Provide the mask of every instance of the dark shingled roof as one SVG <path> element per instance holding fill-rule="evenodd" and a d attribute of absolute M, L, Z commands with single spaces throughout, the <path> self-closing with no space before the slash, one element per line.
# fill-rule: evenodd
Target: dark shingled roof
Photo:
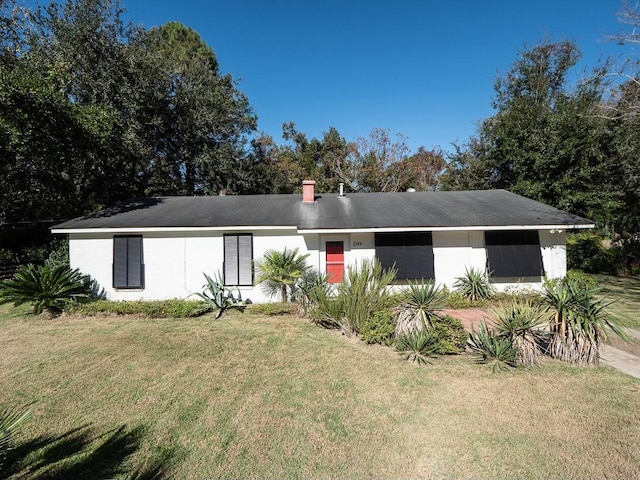
<path fill-rule="evenodd" d="M 412 228 L 437 227 L 490 227 L 559 225 L 570 226 L 590 226 L 594 222 L 503 190 L 485 190 L 480 191 L 376 193 L 352 193 L 340 198 L 336 193 L 317 194 L 315 203 L 303 203 L 300 195 L 266 195 L 182 197 L 163 197 L 134 199 L 117 206 L 56 225 L 54 229 L 179 227 L 284 226 L 296 227 L 301 230 L 320 229 Z"/>

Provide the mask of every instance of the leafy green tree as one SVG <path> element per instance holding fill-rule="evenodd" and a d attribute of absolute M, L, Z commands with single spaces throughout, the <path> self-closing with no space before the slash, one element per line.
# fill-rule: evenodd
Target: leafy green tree
<path fill-rule="evenodd" d="M 159 59 L 166 93 L 157 104 L 156 114 L 160 127 L 153 138 L 156 148 L 148 186 L 148 193 L 193 195 L 202 194 L 216 194 L 223 189 L 233 193 L 242 193 L 245 189 L 241 173 L 245 171 L 246 156 L 244 150 L 247 135 L 255 129 L 256 119 L 245 95 L 236 88 L 236 83 L 230 75 L 221 75 L 215 53 L 193 30 L 177 22 L 171 22 L 146 32 L 145 43 L 155 59 Z"/>
<path fill-rule="evenodd" d="M 594 178 L 609 179 L 610 160 L 605 145 L 613 146 L 612 135 L 606 125 L 591 114 L 601 100 L 601 85 L 596 81 L 583 83 L 574 88 L 569 84 L 568 75 L 580 58 L 580 53 L 574 43 L 566 41 L 556 42 L 545 41 L 531 49 L 521 53 L 509 71 L 495 81 L 493 106 L 498 112 L 482 123 L 477 134 L 465 148 L 457 151 L 443 178 L 444 188 L 505 188 L 528 197 L 577 213 L 598 218 L 617 200 L 614 189 L 594 185 Z"/>
<path fill-rule="evenodd" d="M 246 137 L 255 127 L 255 114 L 231 75 L 222 75 L 212 49 L 193 31 L 178 23 L 172 23 L 150 30 L 124 23 L 119 0 L 67 0 L 32 9 L 17 6 L 13 0 L 3 0 L 0 4 L 0 146 L 3 164 L 0 174 L 0 223 L 58 221 L 89 212 L 134 196 L 218 193 L 222 189 L 235 193 L 246 192 L 252 184 L 254 174 L 245 152 Z"/>

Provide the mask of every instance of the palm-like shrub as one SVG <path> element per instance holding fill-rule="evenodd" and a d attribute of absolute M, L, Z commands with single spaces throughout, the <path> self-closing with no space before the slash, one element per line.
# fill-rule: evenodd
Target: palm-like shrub
<path fill-rule="evenodd" d="M 403 293 L 403 297 L 399 306 L 395 309 L 396 319 L 396 324 L 395 335 L 398 337 L 411 332 L 427 329 L 431 324 L 433 319 L 438 317 L 436 310 L 442 308 L 446 299 L 447 295 L 446 291 L 432 282 L 409 283 L 408 287 Z"/>
<path fill-rule="evenodd" d="M 495 320 L 495 331 L 498 336 L 509 339 L 516 353 L 516 361 L 519 366 L 532 366 L 538 364 L 539 358 L 542 354 L 541 345 L 547 335 L 542 326 L 546 323 L 545 309 L 539 304 L 528 300 L 515 299 L 494 310 Z"/>
<path fill-rule="evenodd" d="M 454 287 L 463 297 L 472 302 L 484 301 L 490 298 L 495 292 L 489 281 L 489 276 L 486 272 L 473 268 L 465 268 L 465 273 L 462 277 L 457 277 Z"/>
<path fill-rule="evenodd" d="M 472 329 L 469 338 L 468 344 L 471 350 L 479 356 L 479 362 L 492 365 L 493 371 L 502 370 L 517 366 L 516 352 L 511 341 L 508 337 L 500 337 L 490 330 L 484 322 L 480 322 L 478 330 Z"/>
<path fill-rule="evenodd" d="M 0 467 L 2 467 L 8 450 L 10 448 L 13 436 L 18 427 L 31 415 L 31 410 L 23 410 L 15 408 L 9 408 L 0 412 Z"/>
<path fill-rule="evenodd" d="M 611 304 L 597 297 L 602 292 L 597 288 L 582 288 L 576 280 L 569 277 L 544 283 L 544 300 L 552 314 L 550 322 L 552 337 L 549 345 L 548 352 L 552 357 L 573 363 L 598 366 L 602 347 L 607 337 L 607 328 L 622 338 L 626 338 L 620 321 L 608 314 L 606 309 Z"/>
<path fill-rule="evenodd" d="M 40 314 L 45 310 L 55 314 L 62 312 L 66 303 L 70 301 L 81 301 L 89 299 L 92 292 L 91 283 L 89 277 L 83 274 L 77 269 L 73 270 L 62 264 L 56 264 L 40 266 L 30 264 L 20 266 L 12 279 L 0 282 L 0 304 L 13 302 L 15 306 L 27 303 L 32 303 L 34 313 Z"/>
<path fill-rule="evenodd" d="M 300 255 L 298 247 L 290 251 L 285 247 L 284 251 L 279 251 L 271 249 L 266 251 L 262 258 L 256 262 L 257 280 L 257 284 L 263 284 L 265 292 L 271 296 L 281 295 L 282 303 L 287 302 L 289 292 L 297 280 L 302 277 L 308 267 L 305 261 L 309 254 L 304 255 Z"/>
<path fill-rule="evenodd" d="M 431 363 L 429 359 L 437 356 L 440 349 L 440 340 L 438 336 L 435 332 L 424 330 L 410 332 L 397 338 L 395 346 L 397 351 L 403 359 L 421 364 L 426 364 Z"/>

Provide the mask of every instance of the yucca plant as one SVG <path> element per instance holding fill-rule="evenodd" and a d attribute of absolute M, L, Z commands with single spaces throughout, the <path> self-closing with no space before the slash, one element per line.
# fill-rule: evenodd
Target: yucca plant
<path fill-rule="evenodd" d="M 21 265 L 11 279 L 0 282 L 0 304 L 13 302 L 15 307 L 25 303 L 32 303 L 34 314 L 40 314 L 45 310 L 53 314 L 57 314 L 63 311 L 65 304 L 70 301 L 83 301 L 90 298 L 92 291 L 89 277 L 83 274 L 77 269 L 73 270 L 66 265 L 58 264 L 39 266 L 33 264 Z"/>
<path fill-rule="evenodd" d="M 393 269 L 384 269 L 378 259 L 364 260 L 348 270 L 343 283 L 338 286 L 338 294 L 342 299 L 344 318 L 352 332 L 359 333 L 365 322 L 377 311 L 381 310 L 388 301 L 389 294 L 386 288 L 393 283 L 397 271 Z"/>
<path fill-rule="evenodd" d="M 408 287 L 403 293 L 402 299 L 400 305 L 395 309 L 396 323 L 395 335 L 399 337 L 407 333 L 428 329 L 431 324 L 433 319 L 438 317 L 436 310 L 442 308 L 446 299 L 447 295 L 446 291 L 432 282 L 421 282 L 419 283 L 409 283 Z"/>
<path fill-rule="evenodd" d="M 8 408 L 0 412 L 0 467 L 2 467 L 8 451 L 11 446 L 12 438 L 15 432 L 24 421 L 31 415 L 31 411 L 17 408 Z"/>
<path fill-rule="evenodd" d="M 510 338 L 506 337 L 500 337 L 490 330 L 484 322 L 481 322 L 477 331 L 473 328 L 469 336 L 468 344 L 471 350 L 479 356 L 479 363 L 489 364 L 492 365 L 493 371 L 503 370 L 517 366 L 516 352 Z"/>
<path fill-rule="evenodd" d="M 331 284 L 326 285 L 317 285 L 311 289 L 309 294 L 310 302 L 306 315 L 310 318 L 311 322 L 324 328 L 336 329 L 340 329 L 345 335 L 349 336 L 354 333 L 345 318 L 344 305 L 344 297 L 338 294 L 337 289 Z"/>
<path fill-rule="evenodd" d="M 541 344 L 547 336 L 544 327 L 547 320 L 545 310 L 540 304 L 528 300 L 514 299 L 494 310 L 495 321 L 494 325 L 496 334 L 500 337 L 508 338 L 516 352 L 516 361 L 519 366 L 532 366 L 539 363 L 539 358 L 542 354 Z"/>
<path fill-rule="evenodd" d="M 622 338 L 626 338 L 621 322 L 608 314 L 607 308 L 611 303 L 597 297 L 602 292 L 597 288 L 581 288 L 577 281 L 569 277 L 563 279 L 544 282 L 544 300 L 552 314 L 550 321 L 550 328 L 553 335 L 549 345 L 548 352 L 552 357 L 573 363 L 588 365 L 598 365 L 602 348 L 607 337 L 607 329 Z"/>
<path fill-rule="evenodd" d="M 268 295 L 273 296 L 280 294 L 283 303 L 287 302 L 289 292 L 298 279 L 302 277 L 304 273 L 308 268 L 305 260 L 310 254 L 300 255 L 298 247 L 290 251 L 285 247 L 283 251 L 279 251 L 271 249 L 266 251 L 261 259 L 258 260 L 255 265 L 257 274 L 257 284 L 263 284 L 263 289 Z"/>
<path fill-rule="evenodd" d="M 437 357 L 440 347 L 440 339 L 434 332 L 425 330 L 409 332 L 397 338 L 395 345 L 397 351 L 404 360 L 425 364 L 431 363 L 430 358 Z"/>
<path fill-rule="evenodd" d="M 476 302 L 489 299 L 495 292 L 489 280 L 489 275 L 484 271 L 478 269 L 465 267 L 465 273 L 462 277 L 457 277 L 453 286 L 458 293 L 471 302 Z"/>
<path fill-rule="evenodd" d="M 225 286 L 220 274 L 214 279 L 203 273 L 207 283 L 203 287 L 203 292 L 198 292 L 191 294 L 199 297 L 209 304 L 212 308 L 217 310 L 216 319 L 220 318 L 227 310 L 236 309 L 241 311 L 245 309 L 246 305 L 242 300 L 240 292 L 237 290 L 237 298 L 232 291 Z"/>
<path fill-rule="evenodd" d="M 292 300 L 297 301 L 299 305 L 300 314 L 308 316 L 310 311 L 317 302 L 316 298 L 319 292 L 328 295 L 332 290 L 332 285 L 328 282 L 329 278 L 328 274 L 323 274 L 314 268 L 310 267 L 303 274 L 298 281 L 294 284 L 294 288 L 292 294 Z"/>

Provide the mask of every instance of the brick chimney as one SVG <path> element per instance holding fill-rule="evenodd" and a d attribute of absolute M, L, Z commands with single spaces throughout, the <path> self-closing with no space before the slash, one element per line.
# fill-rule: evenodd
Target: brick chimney
<path fill-rule="evenodd" d="M 315 186 L 316 182 L 313 180 L 303 180 L 303 197 L 302 199 L 303 203 L 315 203 Z"/>

